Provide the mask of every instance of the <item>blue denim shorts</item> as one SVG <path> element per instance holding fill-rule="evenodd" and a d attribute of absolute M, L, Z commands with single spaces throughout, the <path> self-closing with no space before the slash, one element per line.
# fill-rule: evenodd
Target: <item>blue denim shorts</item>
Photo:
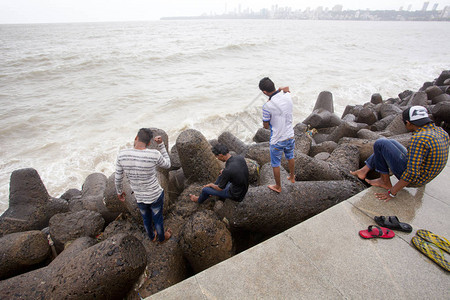
<path fill-rule="evenodd" d="M 283 152 L 284 153 L 287 160 L 294 158 L 295 139 L 294 138 L 290 138 L 290 139 L 285 140 L 277 143 L 273 145 L 270 145 L 270 151 L 271 163 L 272 167 L 276 167 L 280 166 L 282 157 Z"/>

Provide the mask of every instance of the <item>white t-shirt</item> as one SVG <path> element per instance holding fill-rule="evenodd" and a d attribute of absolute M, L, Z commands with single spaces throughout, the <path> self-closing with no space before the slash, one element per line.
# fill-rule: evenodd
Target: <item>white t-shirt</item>
<path fill-rule="evenodd" d="M 273 145 L 279 142 L 290 138 L 294 136 L 294 132 L 292 122 L 293 105 L 291 95 L 292 94 L 281 91 L 273 95 L 268 102 L 263 105 L 263 114 L 262 118 L 264 122 L 269 122 L 270 126 L 271 132 L 270 144 Z"/>

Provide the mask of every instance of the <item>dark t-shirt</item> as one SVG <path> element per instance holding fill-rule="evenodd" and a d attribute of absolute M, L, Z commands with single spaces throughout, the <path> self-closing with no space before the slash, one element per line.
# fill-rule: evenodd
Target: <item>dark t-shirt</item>
<path fill-rule="evenodd" d="M 237 201 L 242 201 L 246 194 L 248 190 L 248 183 L 249 173 L 246 161 L 242 156 L 231 156 L 226 162 L 224 170 L 223 170 L 218 183 L 218 188 L 224 189 L 229 182 L 231 182 L 229 191 L 231 199 Z"/>

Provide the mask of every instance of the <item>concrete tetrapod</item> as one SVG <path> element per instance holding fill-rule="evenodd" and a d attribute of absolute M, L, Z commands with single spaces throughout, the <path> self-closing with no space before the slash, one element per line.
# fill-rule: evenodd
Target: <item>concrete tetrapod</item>
<path fill-rule="evenodd" d="M 225 218 L 229 221 L 231 231 L 235 231 L 244 230 L 254 232 L 259 232 L 269 234 L 275 234 L 283 231 L 319 213 L 336 204 L 349 198 L 363 190 L 364 186 L 360 183 L 346 180 L 340 180 L 338 181 L 325 181 L 297 182 L 283 186 L 283 191 L 279 194 L 270 190 L 265 186 L 254 187 L 250 188 L 244 200 L 240 203 L 229 200 L 227 200 L 215 210 L 220 219 Z"/>
<path fill-rule="evenodd" d="M 0 282 L 0 299 L 6 299 L 123 299 L 145 268 L 146 262 L 146 254 L 142 243 L 134 237 L 126 234 L 118 234 L 79 253 L 62 264 L 61 262 L 30 272 Z"/>

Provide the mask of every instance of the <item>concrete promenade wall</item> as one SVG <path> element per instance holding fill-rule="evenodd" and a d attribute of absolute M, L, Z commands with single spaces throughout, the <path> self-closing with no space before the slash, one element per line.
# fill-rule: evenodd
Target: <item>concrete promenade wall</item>
<path fill-rule="evenodd" d="M 418 188 L 407 188 L 401 191 L 396 198 L 388 202 L 383 202 L 375 198 L 374 193 L 383 189 L 372 187 L 349 199 L 266 241 L 148 298 L 153 300 L 160 299 L 397 299 L 448 299 L 450 294 L 450 272 L 445 271 L 412 246 L 411 239 L 418 229 L 426 229 L 450 239 L 450 168 L 448 164 L 443 172 L 433 181 L 424 187 Z M 396 231 L 396 236 L 392 239 L 376 239 L 366 240 L 359 237 L 358 232 L 375 223 L 372 218 L 379 215 L 390 216 L 396 215 L 400 220 L 413 226 L 413 231 L 409 233 Z M 450 261 L 450 255 L 446 254 L 446 259 Z"/>

